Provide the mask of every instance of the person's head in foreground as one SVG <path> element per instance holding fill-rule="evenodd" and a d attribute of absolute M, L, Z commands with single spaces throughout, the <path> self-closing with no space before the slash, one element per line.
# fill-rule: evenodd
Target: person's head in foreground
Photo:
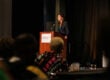
<path fill-rule="evenodd" d="M 59 53 L 63 53 L 62 52 L 64 48 L 64 42 L 62 38 L 60 37 L 53 37 L 51 40 L 50 45 L 51 51 L 61 54 Z"/>

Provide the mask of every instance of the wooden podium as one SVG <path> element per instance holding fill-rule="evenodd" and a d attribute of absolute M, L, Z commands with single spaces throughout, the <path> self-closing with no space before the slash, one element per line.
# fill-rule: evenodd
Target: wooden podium
<path fill-rule="evenodd" d="M 54 31 L 50 32 L 40 32 L 40 39 L 39 52 L 41 54 L 45 52 L 46 51 L 50 51 L 50 44 L 51 38 L 57 36 L 61 37 L 64 41 L 64 50 L 62 54 L 60 55 L 64 56 L 62 57 L 66 59 L 67 45 L 67 39 L 65 39 L 65 37 L 63 35 L 56 32 L 52 32 Z"/>

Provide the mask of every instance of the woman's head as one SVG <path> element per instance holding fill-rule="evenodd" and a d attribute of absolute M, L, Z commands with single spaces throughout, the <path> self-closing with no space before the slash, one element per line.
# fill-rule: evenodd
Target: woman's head
<path fill-rule="evenodd" d="M 52 51 L 59 53 L 61 53 L 64 47 L 64 42 L 62 38 L 60 37 L 53 37 L 50 43 L 50 47 Z"/>
<path fill-rule="evenodd" d="M 57 15 L 57 20 L 59 21 L 63 21 L 64 19 L 64 14 L 60 13 Z"/>

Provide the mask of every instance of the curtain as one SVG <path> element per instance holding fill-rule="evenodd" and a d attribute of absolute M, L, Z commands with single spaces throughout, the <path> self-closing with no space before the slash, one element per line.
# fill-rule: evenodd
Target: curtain
<path fill-rule="evenodd" d="M 101 26 L 99 26 L 99 24 L 101 20 L 102 19 L 107 16 L 108 16 L 109 12 L 109 4 L 108 0 L 88 0 L 86 1 L 85 16 L 85 26 L 84 41 L 85 41 L 89 44 L 90 50 L 90 55 L 93 61 L 95 61 L 97 57 L 98 52 L 97 51 L 98 49 L 97 44 L 99 41 L 99 39 L 97 38 L 99 38 Z"/>
<path fill-rule="evenodd" d="M 11 25 L 12 27 L 11 21 L 12 23 L 11 19 L 12 21 L 12 13 L 11 15 L 12 11 L 12 0 L 0 0 L 0 37 L 11 37 L 12 35 L 12 34 L 11 30 L 12 32 L 11 27 L 12 29 Z"/>
<path fill-rule="evenodd" d="M 71 62 L 76 61 L 74 60 L 79 61 L 83 61 L 85 58 L 84 64 L 85 62 L 87 57 L 93 61 L 94 62 L 96 60 L 97 56 L 97 54 L 100 55 L 98 52 L 98 48 L 99 44 L 100 41 L 99 36 L 101 36 L 100 30 L 101 28 L 101 26 L 99 26 L 100 20 L 109 15 L 109 0 L 73 0 L 73 2 L 72 2 L 69 0 L 67 0 L 66 3 L 67 4 L 66 8 L 67 20 L 69 24 L 70 35 L 70 39 L 71 47 L 69 58 Z M 83 46 L 86 44 L 86 47 Z M 90 58 L 88 57 L 89 55 L 90 57 Z"/>

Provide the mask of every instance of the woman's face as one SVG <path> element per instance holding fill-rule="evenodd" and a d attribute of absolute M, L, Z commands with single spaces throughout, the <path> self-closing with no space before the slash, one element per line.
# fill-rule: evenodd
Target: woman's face
<path fill-rule="evenodd" d="M 62 20 L 62 16 L 60 15 L 57 16 L 58 21 L 61 21 Z"/>

